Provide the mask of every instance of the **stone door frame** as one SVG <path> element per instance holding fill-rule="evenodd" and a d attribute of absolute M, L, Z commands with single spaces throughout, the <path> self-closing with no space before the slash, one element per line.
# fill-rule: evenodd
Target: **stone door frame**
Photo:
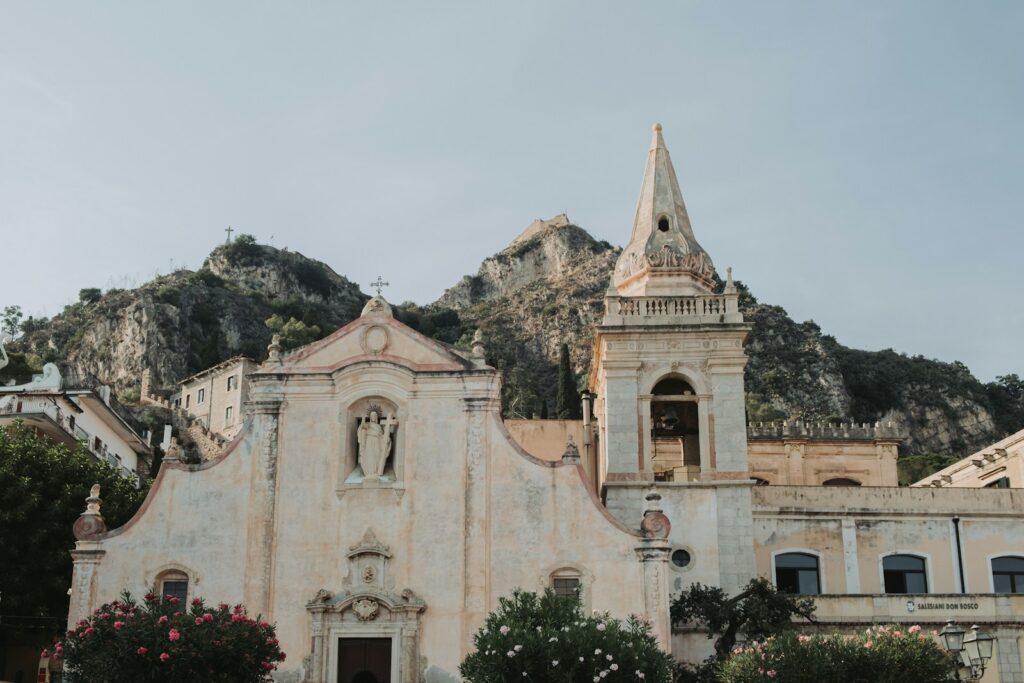
<path fill-rule="evenodd" d="M 399 594 L 371 589 L 358 591 L 346 591 L 336 595 L 322 590 L 315 599 L 306 605 L 311 617 L 312 639 L 305 683 L 337 683 L 338 640 L 342 638 L 391 638 L 391 683 L 418 683 L 418 650 L 421 615 L 427 606 L 409 589 Z"/>
<path fill-rule="evenodd" d="M 368 624 L 357 627 L 340 625 L 330 628 L 328 638 L 330 638 L 327 649 L 327 672 L 326 683 L 338 683 L 339 648 L 338 641 L 344 638 L 389 638 L 391 643 L 391 681 L 403 681 L 400 661 L 401 639 L 401 625 L 395 624 Z"/>

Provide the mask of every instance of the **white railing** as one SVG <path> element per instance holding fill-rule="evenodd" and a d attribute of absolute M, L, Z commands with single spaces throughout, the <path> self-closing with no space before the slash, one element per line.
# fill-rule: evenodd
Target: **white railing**
<path fill-rule="evenodd" d="M 744 322 L 738 307 L 738 296 L 735 292 L 718 295 L 676 296 L 647 296 L 631 297 L 607 296 L 605 300 L 606 309 L 604 324 L 674 323 L 679 324 L 736 323 Z"/>

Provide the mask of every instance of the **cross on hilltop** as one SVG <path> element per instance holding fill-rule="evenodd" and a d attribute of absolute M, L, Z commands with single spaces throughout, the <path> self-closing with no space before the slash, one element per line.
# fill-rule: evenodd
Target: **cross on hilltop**
<path fill-rule="evenodd" d="M 381 276 L 379 274 L 377 280 L 369 284 L 371 288 L 375 288 L 378 296 L 380 296 L 382 288 L 389 285 L 390 283 L 383 281 Z"/>

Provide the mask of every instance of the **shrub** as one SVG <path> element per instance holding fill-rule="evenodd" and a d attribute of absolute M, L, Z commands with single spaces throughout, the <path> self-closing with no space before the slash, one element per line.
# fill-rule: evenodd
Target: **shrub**
<path fill-rule="evenodd" d="M 207 608 L 202 598 L 195 598 L 187 609 L 175 598 L 168 596 L 162 601 L 152 593 L 147 594 L 142 603 L 137 603 L 127 591 L 119 601 L 103 605 L 88 618 L 80 621 L 56 647 L 69 680 L 77 682 L 102 681 L 106 683 L 168 683 L 180 681 L 202 681 L 210 683 L 252 683 L 270 681 L 272 672 L 285 657 L 278 644 L 273 625 L 249 618 L 241 604 L 232 608 L 222 603 L 216 608 Z"/>
<path fill-rule="evenodd" d="M 154 298 L 157 302 L 171 305 L 176 307 L 180 307 L 180 290 L 178 287 L 171 285 L 163 285 L 155 293 Z"/>
<path fill-rule="evenodd" d="M 79 301 L 86 304 L 98 302 L 102 296 L 102 291 L 98 288 L 82 288 L 79 293 Z"/>
<path fill-rule="evenodd" d="M 332 290 L 333 284 L 325 268 L 322 264 L 312 261 L 296 259 L 293 264 L 292 269 L 295 276 L 298 282 L 307 289 L 319 294 L 325 297 L 329 296 Z"/>
<path fill-rule="evenodd" d="M 225 259 L 230 263 L 235 265 L 239 265 L 253 261 L 262 255 L 263 251 L 261 246 L 257 244 L 255 237 L 249 234 L 240 234 L 231 242 L 222 247 Z"/>
<path fill-rule="evenodd" d="M 224 287 L 225 283 L 223 279 L 207 268 L 204 267 L 192 274 L 189 278 L 190 284 L 199 285 L 210 287 Z"/>
<path fill-rule="evenodd" d="M 590 683 L 595 680 L 640 679 L 648 683 L 670 683 L 676 665 L 672 657 L 660 649 L 647 624 L 635 617 L 622 621 L 610 618 L 607 614 L 583 615 L 578 597 L 562 597 L 549 588 L 541 597 L 535 593 L 516 591 L 509 597 L 500 599 L 498 609 L 488 615 L 485 625 L 474 636 L 475 651 L 460 664 L 460 673 L 468 683 L 509 683 L 513 681 L 537 683 Z"/>
<path fill-rule="evenodd" d="M 733 650 L 733 655 L 720 665 L 717 676 L 718 683 L 762 683 L 773 680 L 788 683 L 818 683 L 822 681 L 842 681 L 846 683 L 937 683 L 950 680 L 952 661 L 946 652 L 933 640 L 922 633 L 919 626 L 913 626 L 905 632 L 897 627 L 879 626 L 866 629 L 865 633 L 849 636 L 840 634 L 807 636 L 790 633 Z"/>

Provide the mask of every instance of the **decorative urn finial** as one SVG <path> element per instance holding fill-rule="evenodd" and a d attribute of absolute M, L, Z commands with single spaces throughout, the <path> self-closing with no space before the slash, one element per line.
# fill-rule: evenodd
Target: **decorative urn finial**
<path fill-rule="evenodd" d="M 279 334 L 274 334 L 268 348 L 268 362 L 279 365 L 282 364 L 282 347 Z"/>
<path fill-rule="evenodd" d="M 474 358 L 480 359 L 484 359 L 485 355 L 485 349 L 483 341 L 483 335 L 481 330 L 477 328 L 472 339 L 472 354 Z"/>
<path fill-rule="evenodd" d="M 641 531 L 646 539 L 663 539 L 667 538 L 671 529 L 671 522 L 661 509 L 661 496 L 653 485 L 645 497 L 647 504 L 641 524 Z"/>
<path fill-rule="evenodd" d="M 100 497 L 100 484 L 95 484 L 91 487 L 90 494 L 86 499 L 86 509 L 73 524 L 73 532 L 76 539 L 80 541 L 89 541 L 94 540 L 100 535 L 106 532 L 105 522 L 100 511 L 102 501 Z"/>

